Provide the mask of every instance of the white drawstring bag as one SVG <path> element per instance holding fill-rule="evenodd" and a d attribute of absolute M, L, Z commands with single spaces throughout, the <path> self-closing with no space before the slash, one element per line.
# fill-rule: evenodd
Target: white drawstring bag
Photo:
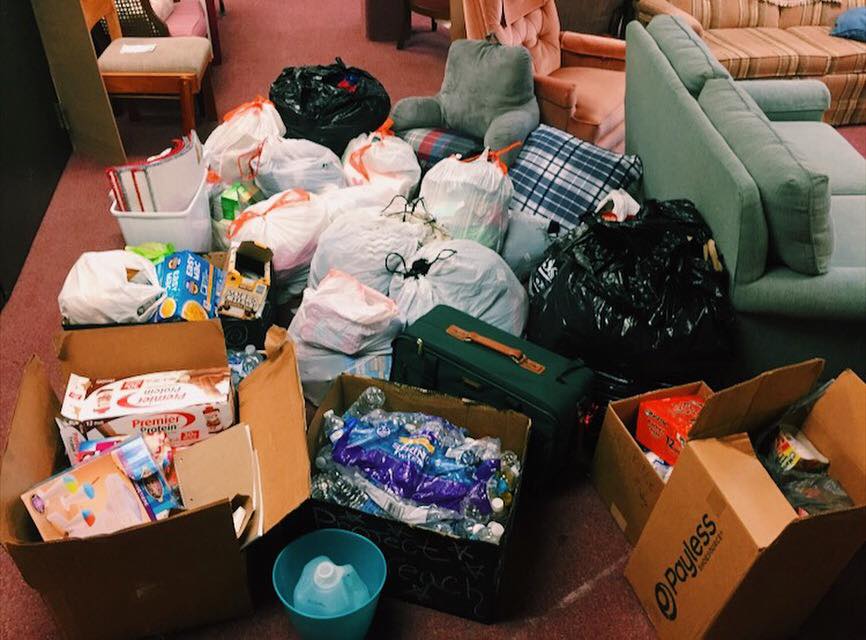
<path fill-rule="evenodd" d="M 453 238 L 474 240 L 495 251 L 500 251 L 508 225 L 509 209 L 513 194 L 512 183 L 497 155 L 486 150 L 476 158 L 465 162 L 455 156 L 444 159 L 434 165 L 425 176 L 420 189 L 420 196 L 428 210 L 438 222 L 448 230 Z"/>
<path fill-rule="evenodd" d="M 387 296 L 364 285 L 352 276 L 336 270 L 331 270 L 318 287 L 305 289 L 303 300 L 289 327 L 289 332 L 294 340 L 310 346 L 350 355 L 390 352 L 392 342 L 402 328 L 397 305 Z"/>
<path fill-rule="evenodd" d="M 349 142 L 343 154 L 343 169 L 350 185 L 362 185 L 369 184 L 378 185 L 390 192 L 391 196 L 400 195 L 408 198 L 415 192 L 421 177 L 421 169 L 414 151 L 411 145 L 391 133 L 387 124 L 371 134 L 362 134 Z"/>
<path fill-rule="evenodd" d="M 525 325 L 528 308 L 526 292 L 509 267 L 499 255 L 475 241 L 467 240 L 448 240 L 425 245 L 408 260 L 397 260 L 393 255 L 388 265 L 394 272 L 388 295 L 396 301 L 403 323 L 410 324 L 440 304 L 448 305 L 517 336 L 521 334 Z"/>
<path fill-rule="evenodd" d="M 306 281 L 306 271 L 315 252 L 319 237 L 328 225 L 328 217 L 318 198 L 300 189 L 292 189 L 275 195 L 248 208 L 229 225 L 227 236 L 232 243 L 251 239 L 272 249 L 273 286 L 279 302 L 284 302 L 293 292 L 297 293 Z"/>
<path fill-rule="evenodd" d="M 241 179 L 252 179 L 253 173 L 252 161 L 259 155 L 263 141 L 270 135 L 283 136 L 286 131 L 285 127 L 272 102 L 261 97 L 240 105 L 225 115 L 222 122 L 208 137 L 204 144 L 205 159 L 210 167 L 218 173 L 223 182 L 230 184 Z"/>
<path fill-rule="evenodd" d="M 534 270 L 541 262 L 548 248 L 556 239 L 560 229 L 559 223 L 540 216 L 522 211 L 511 211 L 509 224 L 501 252 L 503 258 L 521 282 L 526 282 Z"/>
<path fill-rule="evenodd" d="M 58 298 L 63 323 L 67 325 L 133 323 L 145 322 L 150 320 L 167 294 L 160 285 L 155 267 L 149 260 L 137 254 L 123 250 L 99 252 L 88 252 L 81 255 L 68 273 Z"/>
<path fill-rule="evenodd" d="M 301 139 L 287 139 L 271 134 L 263 142 L 260 155 L 253 162 L 256 183 L 267 196 L 293 188 L 300 188 L 312 193 L 319 193 L 330 187 L 340 188 L 347 185 L 341 162 L 337 155 L 328 148 L 309 140 Z"/>
<path fill-rule="evenodd" d="M 374 210 L 378 212 L 384 210 L 396 195 L 387 187 L 377 183 L 344 187 L 345 188 L 329 188 L 321 193 L 323 205 L 327 212 L 330 220 L 334 221 L 343 215 L 361 210 Z"/>
<path fill-rule="evenodd" d="M 386 267 L 386 260 L 389 254 L 395 253 L 405 256 L 412 256 L 421 245 L 425 230 L 420 225 L 403 223 L 399 218 L 386 218 L 375 209 L 364 209 L 341 216 L 322 233 L 311 263 L 309 285 L 315 289 L 333 268 L 352 276 L 368 287 L 387 295 L 392 275 Z"/>
<path fill-rule="evenodd" d="M 340 353 L 314 347 L 298 341 L 295 345 L 295 351 L 304 397 L 317 406 L 321 404 L 336 378 L 345 373 L 357 376 L 389 380 L 393 354 L 367 354 L 359 356 L 350 356 Z"/>

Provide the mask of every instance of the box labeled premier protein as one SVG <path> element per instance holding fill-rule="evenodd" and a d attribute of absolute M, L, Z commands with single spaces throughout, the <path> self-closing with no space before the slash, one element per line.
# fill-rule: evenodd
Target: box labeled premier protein
<path fill-rule="evenodd" d="M 158 372 L 120 378 L 92 379 L 74 373 L 70 375 L 60 414 L 84 431 L 96 428 L 106 436 L 127 435 L 137 433 L 165 432 L 173 443 L 180 445 L 195 443 L 232 425 L 234 421 L 234 406 L 229 367 L 214 367 L 201 369 Z"/>

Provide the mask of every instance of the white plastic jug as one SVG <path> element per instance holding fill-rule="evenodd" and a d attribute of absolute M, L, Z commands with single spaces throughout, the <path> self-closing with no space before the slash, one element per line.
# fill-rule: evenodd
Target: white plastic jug
<path fill-rule="evenodd" d="M 305 615 L 314 616 L 336 617 L 350 612 L 364 605 L 370 598 L 369 589 L 351 564 L 343 565 L 336 565 L 326 556 L 319 556 L 306 563 L 293 594 L 295 608 Z"/>

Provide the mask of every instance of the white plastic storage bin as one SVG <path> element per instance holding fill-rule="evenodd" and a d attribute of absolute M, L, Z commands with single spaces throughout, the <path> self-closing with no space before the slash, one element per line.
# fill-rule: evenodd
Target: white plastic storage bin
<path fill-rule="evenodd" d="M 211 245 L 211 222 L 206 173 L 203 173 L 199 187 L 192 201 L 186 210 L 179 212 L 127 212 L 118 210 L 113 194 L 110 194 L 111 205 L 109 210 L 119 223 L 126 245 L 136 245 L 146 242 L 171 242 L 177 250 L 188 250 L 198 252 L 210 251 Z"/>

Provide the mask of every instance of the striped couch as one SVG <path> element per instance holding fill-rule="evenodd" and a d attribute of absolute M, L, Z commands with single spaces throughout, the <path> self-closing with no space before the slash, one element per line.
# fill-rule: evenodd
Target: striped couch
<path fill-rule="evenodd" d="M 809 77 L 822 80 L 831 91 L 831 104 L 823 119 L 833 125 L 866 123 L 866 43 L 829 36 L 837 15 L 846 9 L 857 6 L 866 6 L 866 0 L 638 0 L 638 10 L 641 21 L 646 23 L 656 14 L 681 15 L 702 36 L 713 53 L 736 79 Z"/>

